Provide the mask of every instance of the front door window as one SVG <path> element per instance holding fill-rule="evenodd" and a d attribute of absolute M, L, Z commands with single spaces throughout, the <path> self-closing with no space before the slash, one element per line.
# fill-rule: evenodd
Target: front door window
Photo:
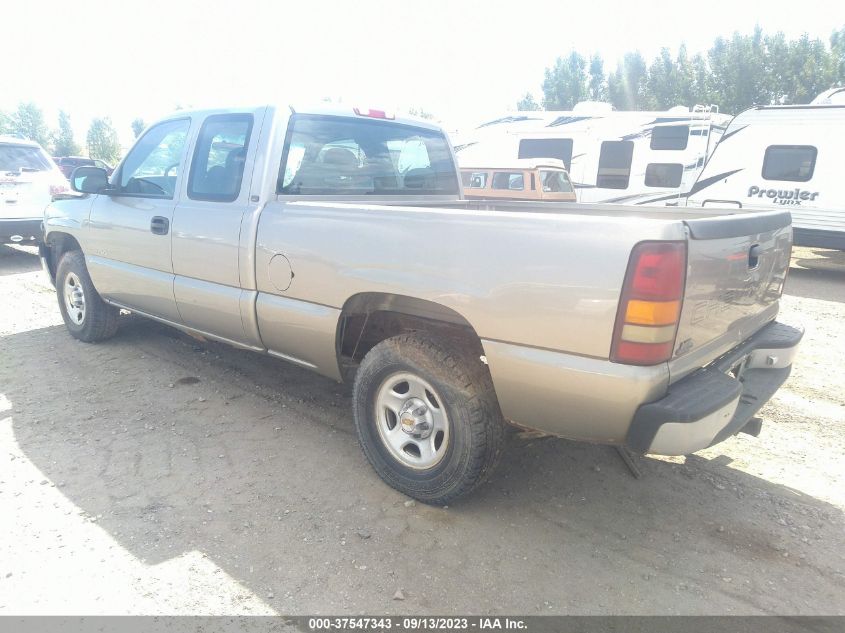
<path fill-rule="evenodd" d="M 176 187 L 176 183 L 184 158 L 184 151 L 190 123 L 190 119 L 180 119 L 159 124 L 149 129 L 132 149 L 121 167 L 119 187 L 122 195 L 167 198 L 172 200 Z"/>

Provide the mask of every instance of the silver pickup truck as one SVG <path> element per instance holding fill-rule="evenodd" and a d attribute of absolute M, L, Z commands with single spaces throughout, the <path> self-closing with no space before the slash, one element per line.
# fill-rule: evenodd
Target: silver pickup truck
<path fill-rule="evenodd" d="M 740 210 L 657 208 L 461 200 L 459 172 L 448 140 L 440 128 L 418 120 L 396 119 L 383 111 L 262 107 L 177 113 L 147 128 L 110 178 L 97 167 L 77 167 L 70 180 L 77 196 L 54 201 L 45 212 L 42 259 L 57 289 L 59 307 L 70 334 L 84 342 L 100 341 L 116 333 L 121 307 L 196 334 L 283 359 L 353 385 L 354 417 L 361 449 L 387 484 L 422 501 L 441 504 L 475 488 L 489 474 L 502 449 L 507 422 L 566 438 L 622 446 L 641 453 L 680 455 L 704 448 L 741 431 L 758 431 L 756 412 L 787 378 L 802 331 L 775 321 L 789 263 L 792 239 L 789 212 L 744 213 Z"/>

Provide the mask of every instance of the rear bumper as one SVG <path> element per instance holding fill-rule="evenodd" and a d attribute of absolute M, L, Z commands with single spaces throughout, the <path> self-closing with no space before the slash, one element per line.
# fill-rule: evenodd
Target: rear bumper
<path fill-rule="evenodd" d="M 40 240 L 42 235 L 42 219 L 40 218 L 8 219 L 4 219 L 0 218 L 0 243 L 5 243 L 13 240 L 11 238 L 18 236 L 23 239 L 13 241 L 27 241 L 33 238 Z"/>
<path fill-rule="evenodd" d="M 634 415 L 625 443 L 631 449 L 638 452 L 667 455 L 685 455 L 718 443 L 741 430 L 786 380 L 790 373 L 792 362 L 803 334 L 802 329 L 775 322 L 768 325 L 705 368 L 701 369 L 671 385 L 663 398 L 639 407 Z"/>

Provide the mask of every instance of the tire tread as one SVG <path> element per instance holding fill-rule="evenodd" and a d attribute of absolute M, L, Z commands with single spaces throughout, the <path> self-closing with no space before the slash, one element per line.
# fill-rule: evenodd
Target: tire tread
<path fill-rule="evenodd" d="M 71 335 L 84 342 L 91 343 L 100 341 L 113 337 L 117 331 L 119 320 L 119 309 L 105 303 L 97 292 L 89 275 L 82 251 L 73 250 L 65 253 L 61 258 L 57 267 L 56 280 L 56 287 L 58 300 L 61 313 Z M 81 328 L 71 327 L 66 311 L 62 295 L 63 284 L 62 280 L 69 271 L 75 272 L 84 285 L 86 312 L 85 322 Z"/>
<path fill-rule="evenodd" d="M 503 448 L 506 427 L 499 408 L 489 371 L 473 354 L 469 346 L 459 341 L 448 339 L 437 339 L 423 333 L 406 333 L 382 341 L 367 354 L 356 377 L 354 399 L 359 441 L 370 464 L 386 482 L 399 490 L 424 502 L 441 505 L 473 491 L 488 480 L 500 460 Z M 450 382 L 463 396 L 468 412 L 470 439 L 468 461 L 456 480 L 442 490 L 410 490 L 399 484 L 396 477 L 373 456 L 366 437 L 362 435 L 361 424 L 369 421 L 358 421 L 361 409 L 361 383 L 370 372 L 386 363 L 402 359 Z"/>

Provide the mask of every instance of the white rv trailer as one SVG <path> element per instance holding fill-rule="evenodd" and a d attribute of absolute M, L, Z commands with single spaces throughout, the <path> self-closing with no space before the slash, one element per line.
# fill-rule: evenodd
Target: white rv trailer
<path fill-rule="evenodd" d="M 730 120 L 730 116 L 718 113 L 717 108 L 697 106 L 691 110 L 682 106 L 665 111 L 615 111 L 610 104 L 586 102 L 577 104 L 572 111 L 546 111 L 518 112 L 484 124 L 467 134 L 457 136 L 454 141 L 459 164 L 471 166 L 495 159 L 502 161 L 526 158 L 554 158 L 563 161 L 577 190 L 579 201 L 634 204 L 682 204 L 710 153 Z"/>
<path fill-rule="evenodd" d="M 845 188 L 842 183 L 843 162 L 842 153 L 845 141 L 845 88 L 824 92 L 811 105 L 777 106 L 757 106 L 742 112 L 734 118 L 709 159 L 689 195 L 688 206 L 733 205 L 744 208 L 788 208 L 792 213 L 795 244 L 845 250 Z"/>

